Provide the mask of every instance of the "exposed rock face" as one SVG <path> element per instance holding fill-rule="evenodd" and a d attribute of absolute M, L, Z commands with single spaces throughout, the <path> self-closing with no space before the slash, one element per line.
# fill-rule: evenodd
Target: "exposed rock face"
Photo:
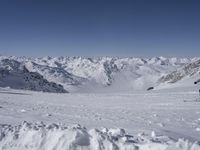
<path fill-rule="evenodd" d="M 192 77 L 191 76 L 200 72 L 200 59 L 198 60 L 197 60 L 191 63 L 187 64 L 181 68 L 180 68 L 175 71 L 173 71 L 173 72 L 166 75 L 160 78 L 158 82 L 161 82 L 174 83 L 181 80 L 183 78 L 187 76 L 188 76 Z"/>
<path fill-rule="evenodd" d="M 38 73 L 34 72 L 29 72 L 25 66 L 21 63 L 15 60 L 3 59 L 0 64 L 0 86 L 3 87 L 9 87 L 15 89 L 21 89 L 37 91 L 50 92 L 62 93 L 66 93 L 67 92 L 63 87 L 62 85 L 57 84 L 53 82 L 49 82 L 49 81 L 43 78 L 43 76 Z"/>

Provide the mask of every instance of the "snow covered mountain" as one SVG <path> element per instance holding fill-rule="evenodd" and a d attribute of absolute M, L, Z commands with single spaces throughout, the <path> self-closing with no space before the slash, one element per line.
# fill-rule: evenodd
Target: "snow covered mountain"
<path fill-rule="evenodd" d="M 55 82 L 61 84 L 66 87 L 67 85 L 70 86 L 77 86 L 81 84 L 82 82 L 86 81 L 86 79 L 81 77 L 76 76 L 68 72 L 64 69 L 61 67 L 54 67 L 43 65 L 38 64 L 34 62 L 26 62 L 25 65 L 27 69 L 31 72 L 36 72 L 43 76 L 46 79 L 51 82 Z"/>
<path fill-rule="evenodd" d="M 61 84 L 67 91 L 72 92 L 76 91 L 80 92 L 101 91 L 101 90 L 112 91 L 142 90 L 146 89 L 151 86 L 156 86 L 164 82 L 174 83 L 175 81 L 183 78 L 187 72 L 192 72 L 191 70 L 195 69 L 198 65 L 198 58 L 189 59 L 187 58 L 166 58 L 162 57 L 146 58 L 145 59 L 139 58 L 133 58 L 101 57 L 97 58 L 75 57 L 49 57 L 35 58 L 17 57 L 13 56 L 9 57 L 5 56 L 0 56 L 0 62 L 7 60 L 9 62 L 15 61 L 17 63 L 23 64 L 22 66 L 27 69 L 27 72 L 36 73 L 45 79 L 49 82 L 54 82 L 57 84 Z M 1 62 L 1 66 L 5 67 L 7 65 L 2 63 Z M 179 73 L 182 70 L 186 72 L 182 74 Z"/>
<path fill-rule="evenodd" d="M 5 59 L 4 59 L 0 61 L 0 87 L 8 87 L 16 89 L 23 89 L 37 91 L 52 92 L 65 93 L 66 91 L 62 86 L 52 82 L 50 82 L 43 78 L 43 76 L 35 72 L 32 72 L 28 71 L 26 67 L 21 63 L 15 60 Z"/>
<path fill-rule="evenodd" d="M 197 59 L 191 62 L 192 63 L 187 64 L 168 74 L 161 77 L 158 81 L 160 83 L 171 84 L 175 85 L 180 84 L 178 85 L 182 84 L 181 85 L 185 84 L 189 85 L 193 85 L 196 80 L 197 82 L 199 78 L 200 80 L 200 59 Z"/>

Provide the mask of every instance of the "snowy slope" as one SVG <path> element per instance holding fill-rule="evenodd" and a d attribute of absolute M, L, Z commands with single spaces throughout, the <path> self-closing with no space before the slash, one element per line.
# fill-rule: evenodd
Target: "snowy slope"
<path fill-rule="evenodd" d="M 25 66 L 21 63 L 15 60 L 3 59 L 0 62 L 0 87 L 8 87 L 16 89 L 21 89 L 37 91 L 52 92 L 64 93 L 67 91 L 65 90 L 64 90 L 62 86 L 52 82 L 50 82 L 43 78 L 40 74 L 28 71 Z"/>
<path fill-rule="evenodd" d="M 190 63 L 185 65 L 182 67 L 177 69 L 177 70 L 170 73 L 161 77 L 158 81 L 160 84 L 161 82 L 161 86 L 165 86 L 167 85 L 169 87 L 180 86 L 178 87 L 185 86 L 195 86 L 194 83 L 196 81 L 199 79 L 200 79 L 200 59 L 196 59 L 196 60 Z"/>
<path fill-rule="evenodd" d="M 25 63 L 26 68 L 31 72 L 36 72 L 43 76 L 46 79 L 51 82 L 54 82 L 62 85 L 66 88 L 70 88 L 72 86 L 78 86 L 83 83 L 87 81 L 85 78 L 79 77 L 72 74 L 68 72 L 61 67 L 52 67 L 44 65 L 40 65 L 30 61 Z"/>
<path fill-rule="evenodd" d="M 188 59 L 184 58 L 171 58 L 157 57 L 148 59 L 136 58 L 128 58 L 106 57 L 93 58 L 75 57 L 49 57 L 35 58 L 17 57 L 11 56 L 13 57 L 0 56 L 0 60 L 5 59 L 14 60 L 24 64 L 29 71 L 38 73 L 48 80 L 48 81 L 63 85 L 65 89 L 71 92 L 85 92 L 108 91 L 123 91 L 142 90 L 146 90 L 150 86 L 155 86 L 159 85 L 158 79 L 182 67 L 187 64 L 195 61 L 199 58 Z"/>

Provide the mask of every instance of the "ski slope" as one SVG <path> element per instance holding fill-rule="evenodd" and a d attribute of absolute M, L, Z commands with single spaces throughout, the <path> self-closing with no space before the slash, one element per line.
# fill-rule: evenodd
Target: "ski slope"
<path fill-rule="evenodd" d="M 20 90 L 15 90 L 2 88 L 0 91 L 0 118 L 1 122 L 0 147 L 3 150 L 30 149 L 34 150 L 43 149 L 53 150 L 72 149 L 140 149 L 148 150 L 150 149 L 157 150 L 174 149 L 195 150 L 200 149 L 198 142 L 200 139 L 200 104 L 197 87 L 190 87 L 159 89 L 152 91 L 146 91 L 102 93 L 70 93 L 62 94 L 35 92 Z M 114 136 L 108 131 L 112 130 L 116 131 L 117 135 Z M 70 130 L 74 125 L 76 125 L 76 129 Z M 53 124 L 52 128 L 46 127 Z M 22 123 L 24 121 L 29 123 Z"/>

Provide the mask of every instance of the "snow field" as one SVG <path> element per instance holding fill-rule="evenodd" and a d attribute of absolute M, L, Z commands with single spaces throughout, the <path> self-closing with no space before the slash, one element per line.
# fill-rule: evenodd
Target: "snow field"
<path fill-rule="evenodd" d="M 62 94 L 35 92 L 21 90 L 1 89 L 0 95 L 0 149 L 5 150 L 23 150 L 27 149 L 34 150 L 90 149 L 93 150 L 118 149 L 155 150 L 199 150 L 200 132 L 199 133 L 200 123 L 200 102 L 198 101 L 198 92 L 191 88 L 165 89 L 146 92 L 142 91 L 123 93 L 110 93 L 76 94 L 74 93 Z M 73 126 L 75 124 L 80 124 L 87 127 L 87 129 L 79 125 Z M 27 122 L 22 123 L 25 119 Z"/>

